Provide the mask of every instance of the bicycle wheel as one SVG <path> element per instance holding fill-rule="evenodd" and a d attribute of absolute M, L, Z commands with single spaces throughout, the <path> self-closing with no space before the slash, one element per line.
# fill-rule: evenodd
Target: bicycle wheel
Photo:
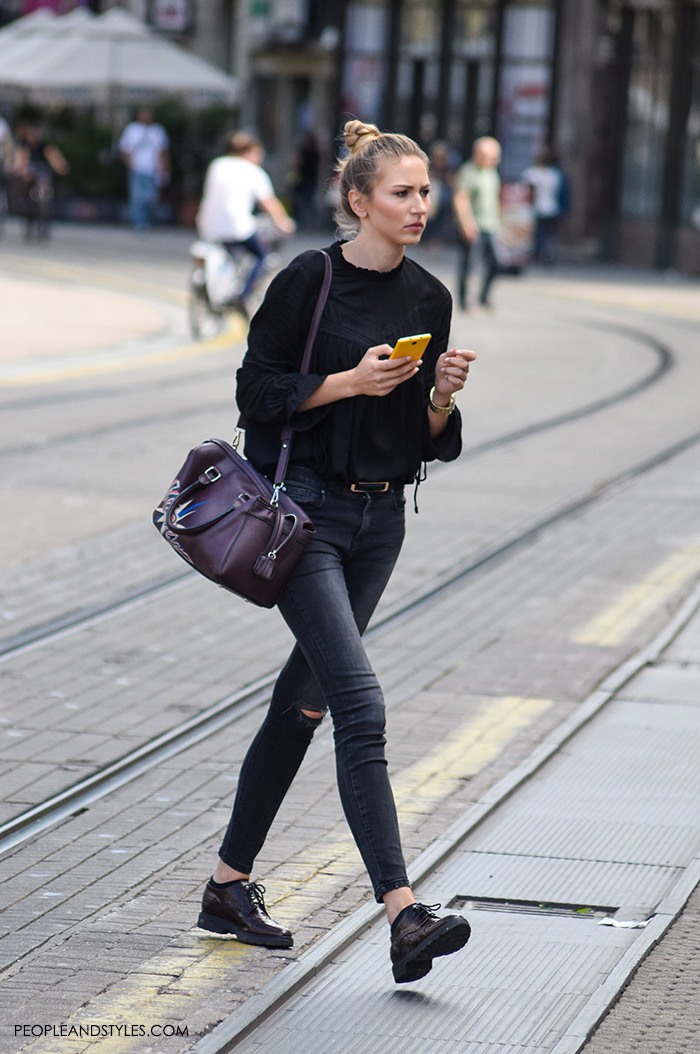
<path fill-rule="evenodd" d="M 195 340 L 207 340 L 216 336 L 223 330 L 225 322 L 225 314 L 223 310 L 215 310 L 211 305 L 207 296 L 206 291 L 203 287 L 191 286 L 188 304 L 188 316 L 191 334 Z"/>

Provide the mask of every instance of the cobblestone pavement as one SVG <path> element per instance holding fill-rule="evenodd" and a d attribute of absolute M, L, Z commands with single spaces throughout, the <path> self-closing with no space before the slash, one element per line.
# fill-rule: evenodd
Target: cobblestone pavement
<path fill-rule="evenodd" d="M 700 1008 L 698 1002 L 698 985 L 700 981 L 700 891 L 696 890 L 673 928 L 642 964 L 614 1007 L 585 1047 L 585 1054 L 626 1054 L 630 1052 L 646 1054 L 693 1054 L 700 1049 Z"/>
<path fill-rule="evenodd" d="M 480 353 L 462 402 L 468 408 L 463 459 L 430 474 L 383 611 L 428 582 L 586 497 L 588 506 L 539 532 L 510 555 L 488 564 L 408 620 L 372 634 L 368 646 L 387 693 L 391 765 L 408 857 L 412 859 L 568 716 L 599 681 L 660 628 L 691 587 L 699 568 L 697 447 L 606 490 L 606 482 L 697 432 L 699 294 L 692 283 L 588 266 L 500 282 L 495 315 L 455 315 L 455 339 Z M 23 346 L 18 337 L 0 362 L 1 449 L 6 466 L 0 493 L 18 519 L 0 564 L 0 643 L 119 600 L 120 606 L 89 625 L 26 647 L 0 664 L 6 711 L 0 759 L 3 820 L 279 665 L 290 640 L 276 614 L 250 608 L 192 576 L 136 601 L 128 597 L 183 570 L 147 522 L 148 511 L 187 448 L 205 435 L 231 432 L 233 375 L 243 347 L 232 336 L 215 348 L 172 354 L 190 345 L 181 304 L 188 237 L 180 232 L 160 232 L 137 243 L 131 232 L 59 227 L 41 259 L 10 237 L 0 247 L 0 288 L 59 288 L 73 297 L 51 350 Z M 0 945 L 7 1021 L 188 1023 L 189 1039 L 149 1040 L 151 1050 L 175 1054 L 249 997 L 367 898 L 366 883 L 336 799 L 330 729 L 321 730 L 258 864 L 276 916 L 295 927 L 296 949 L 275 954 L 207 938 L 192 928 L 202 883 L 209 872 L 243 752 L 261 717 L 255 712 L 150 771 L 5 858 Z M 692 899 L 679 921 L 648 959 L 588 1046 L 592 1054 L 691 1050 L 698 1009 L 683 998 L 681 981 L 697 980 L 696 901 Z M 7 1050 L 145 1050 L 143 1037 L 110 1045 L 18 1036 Z M 675 367 L 634 397 L 578 418 L 579 408 L 640 384 L 660 366 L 660 345 L 673 353 Z M 46 359 L 74 372 L 2 387 L 2 381 L 47 370 Z M 449 281 L 450 252 L 430 249 L 423 259 Z M 106 359 L 131 358 L 130 369 L 99 373 Z M 660 1025 L 666 1005 L 679 1007 L 674 1030 Z M 71 325 L 81 344 L 82 373 L 75 367 Z M 87 315 L 97 287 L 105 291 L 102 310 Z M 572 420 L 541 432 L 535 425 L 568 414 Z M 497 446 L 505 434 L 527 433 Z"/>

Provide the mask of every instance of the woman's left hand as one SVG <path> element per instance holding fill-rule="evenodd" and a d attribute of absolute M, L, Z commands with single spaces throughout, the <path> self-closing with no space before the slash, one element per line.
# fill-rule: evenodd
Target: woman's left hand
<path fill-rule="evenodd" d="M 466 382 L 471 362 L 477 358 L 476 353 L 470 350 L 454 348 L 442 353 L 437 362 L 435 372 L 435 394 L 448 398 L 463 388 Z"/>

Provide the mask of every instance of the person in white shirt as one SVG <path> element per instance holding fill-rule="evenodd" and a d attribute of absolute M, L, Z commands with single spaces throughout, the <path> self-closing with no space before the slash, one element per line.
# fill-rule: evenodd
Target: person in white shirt
<path fill-rule="evenodd" d="M 264 154 L 260 141 L 254 135 L 239 131 L 230 136 L 227 155 L 216 158 L 210 165 L 206 174 L 202 199 L 196 219 L 198 233 L 204 240 L 221 243 L 229 251 L 242 244 L 253 256 L 253 264 L 236 304 L 244 311 L 246 298 L 254 287 L 264 267 L 266 251 L 259 237 L 254 213 L 256 207 L 264 210 L 283 234 L 293 234 L 296 226 L 275 194 L 270 178 L 261 166 Z"/>
<path fill-rule="evenodd" d="M 521 178 L 531 186 L 533 194 L 533 210 L 535 221 L 535 258 L 538 263 L 553 264 L 555 257 L 555 236 L 559 219 L 566 210 L 567 183 L 563 173 L 557 164 L 555 156 L 551 150 L 544 150 L 536 159 L 534 164 L 524 171 Z"/>
<path fill-rule="evenodd" d="M 145 230 L 150 227 L 154 207 L 158 199 L 160 187 L 167 183 L 170 174 L 169 157 L 169 142 L 167 134 L 160 124 L 154 123 L 153 111 L 144 107 L 139 112 L 136 119 L 126 126 L 119 140 L 118 149 L 128 169 L 130 208 L 133 226 L 137 230 Z"/>

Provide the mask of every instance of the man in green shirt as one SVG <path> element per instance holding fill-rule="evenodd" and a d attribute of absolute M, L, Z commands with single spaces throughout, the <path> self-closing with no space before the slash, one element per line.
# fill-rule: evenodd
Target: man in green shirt
<path fill-rule="evenodd" d="M 479 303 L 488 307 L 491 286 L 499 268 L 494 240 L 494 236 L 500 226 L 500 178 L 496 170 L 501 158 L 501 149 L 498 141 L 491 137 L 484 136 L 475 141 L 471 160 L 462 165 L 458 171 L 453 202 L 460 242 L 460 250 L 457 283 L 457 295 L 460 308 L 467 309 L 467 281 L 472 245 L 478 241 L 480 245 L 484 273 Z"/>

